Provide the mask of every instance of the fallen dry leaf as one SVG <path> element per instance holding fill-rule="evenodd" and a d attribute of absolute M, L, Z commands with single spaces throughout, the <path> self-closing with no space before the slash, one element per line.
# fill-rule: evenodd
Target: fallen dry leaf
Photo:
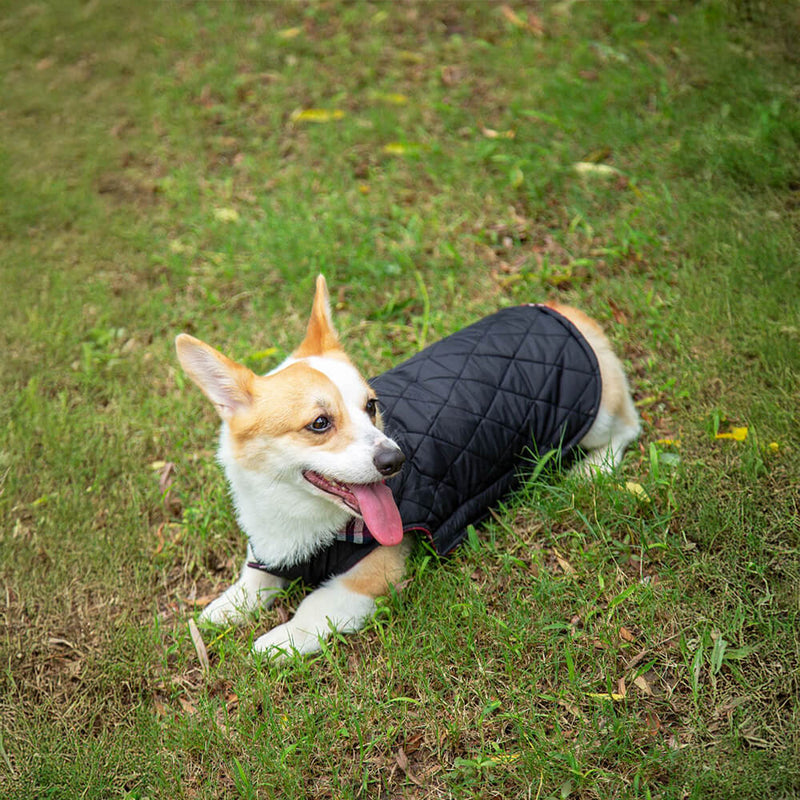
<path fill-rule="evenodd" d="M 635 642 L 636 637 L 630 630 L 623 626 L 619 627 L 619 635 L 621 639 L 627 642 L 631 643 Z"/>
<path fill-rule="evenodd" d="M 163 702 L 159 698 L 155 697 L 153 701 L 153 705 L 156 715 L 161 717 L 166 716 L 167 712 L 167 708 Z"/>
<path fill-rule="evenodd" d="M 514 27 L 525 30 L 540 38 L 544 36 L 544 26 L 540 17 L 532 13 L 528 15 L 527 21 L 521 17 L 508 5 L 502 5 L 500 10 L 504 18 Z"/>
<path fill-rule="evenodd" d="M 516 134 L 514 130 L 500 131 L 482 126 L 481 132 L 484 137 L 491 139 L 505 138 L 506 139 L 514 139 Z"/>
<path fill-rule="evenodd" d="M 643 649 L 629 660 L 625 667 L 628 669 L 633 669 L 637 665 L 649 654 L 649 650 Z"/>
<path fill-rule="evenodd" d="M 624 312 L 620 308 L 613 300 L 609 298 L 608 300 L 608 304 L 611 309 L 614 319 L 616 323 L 624 326 L 627 325 L 627 318 Z"/>
<path fill-rule="evenodd" d="M 166 461 L 168 462 L 163 462 L 159 470 L 159 491 L 163 494 L 167 493 L 173 482 L 173 475 L 177 466 L 172 462 Z"/>
<path fill-rule="evenodd" d="M 651 735 L 655 735 L 660 731 L 663 726 L 658 716 L 654 711 L 651 710 L 646 712 L 645 721 L 647 730 Z"/>
<path fill-rule="evenodd" d="M 204 595 L 197 597 L 191 598 L 187 598 L 186 601 L 187 604 L 194 607 L 204 607 L 214 600 L 218 595 L 214 594 L 212 595 Z"/>
<path fill-rule="evenodd" d="M 189 632 L 200 662 L 204 675 L 208 675 L 210 671 L 210 664 L 206 647 L 196 623 L 194 619 L 190 618 L 188 624 Z"/>
<path fill-rule="evenodd" d="M 653 691 L 650 685 L 643 675 L 640 675 L 635 678 L 633 682 L 635 686 L 641 690 L 646 696 L 653 696 Z"/>
<path fill-rule="evenodd" d="M 167 523 L 161 523 L 157 529 L 156 534 L 158 541 L 158 545 L 154 552 L 154 555 L 157 555 L 161 553 L 163 549 L 165 544 L 165 540 L 163 534 L 163 530 L 166 524 Z"/>
<path fill-rule="evenodd" d="M 561 557 L 559 553 L 555 549 L 553 553 L 559 566 L 564 574 L 569 575 L 575 575 L 576 571 L 572 565 L 565 559 Z"/>
<path fill-rule="evenodd" d="M 192 715 L 197 714 L 197 708 L 189 700 L 182 696 L 179 697 L 179 702 L 185 713 Z"/>
<path fill-rule="evenodd" d="M 410 781 L 416 785 L 422 787 L 423 785 L 419 778 L 415 775 L 410 766 L 407 755 L 402 747 L 399 747 L 395 754 L 395 760 L 398 766 L 405 774 Z"/>

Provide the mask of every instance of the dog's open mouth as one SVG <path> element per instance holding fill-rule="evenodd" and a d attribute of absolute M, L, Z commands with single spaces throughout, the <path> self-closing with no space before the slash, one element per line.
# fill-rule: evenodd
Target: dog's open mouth
<path fill-rule="evenodd" d="M 368 529 L 380 544 L 391 546 L 399 543 L 403 537 L 402 521 L 390 488 L 383 482 L 364 484 L 345 484 L 328 478 L 314 471 L 308 470 L 303 472 L 304 478 L 315 487 L 339 499 L 352 511 L 362 517 Z"/>

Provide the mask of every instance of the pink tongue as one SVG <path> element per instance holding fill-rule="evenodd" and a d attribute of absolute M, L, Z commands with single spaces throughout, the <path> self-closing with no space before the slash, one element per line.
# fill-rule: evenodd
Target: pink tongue
<path fill-rule="evenodd" d="M 362 485 L 353 484 L 348 487 L 357 499 L 365 524 L 374 537 L 380 544 L 390 546 L 399 544 L 403 537 L 403 527 L 399 511 L 396 505 L 390 488 L 384 483 L 374 483 Z"/>

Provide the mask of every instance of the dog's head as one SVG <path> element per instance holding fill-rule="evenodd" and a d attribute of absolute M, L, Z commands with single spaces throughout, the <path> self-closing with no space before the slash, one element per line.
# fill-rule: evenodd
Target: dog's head
<path fill-rule="evenodd" d="M 375 393 L 346 356 L 331 321 L 327 285 L 320 274 L 305 339 L 294 353 L 276 369 L 261 377 L 186 333 L 176 337 L 176 350 L 183 369 L 209 398 L 227 427 L 231 455 L 240 467 L 264 477 L 264 481 L 285 481 L 301 487 L 311 495 L 362 517 L 375 538 L 383 544 L 394 545 L 402 539 L 402 523 L 390 490 L 382 481 L 399 471 L 405 459 L 398 445 L 383 433 Z"/>

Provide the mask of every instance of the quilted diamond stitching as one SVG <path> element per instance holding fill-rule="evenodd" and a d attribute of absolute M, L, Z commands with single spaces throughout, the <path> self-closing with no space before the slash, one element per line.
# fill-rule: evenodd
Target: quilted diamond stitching
<path fill-rule="evenodd" d="M 421 510 L 425 519 L 440 518 L 449 511 L 449 497 L 458 499 L 460 471 L 465 463 L 486 473 L 486 481 L 476 489 L 478 494 L 489 492 L 493 486 L 514 477 L 518 464 L 509 457 L 519 454 L 520 426 L 502 418 L 511 398 L 530 407 L 530 374 L 542 377 L 540 370 L 545 369 L 545 383 L 555 382 L 559 390 L 569 372 L 584 377 L 582 389 L 570 403 L 562 403 L 546 397 L 535 398 L 536 408 L 560 421 L 579 408 L 584 416 L 588 406 L 593 414 L 597 392 L 595 363 L 588 357 L 588 367 L 560 363 L 566 348 L 575 343 L 571 325 L 549 309 L 538 308 L 538 314 L 523 314 L 519 308 L 499 313 L 448 338 L 454 347 L 444 352 L 435 345 L 399 367 L 406 371 L 404 386 L 378 391 L 387 410 L 402 402 L 419 418 L 412 426 L 411 415 L 405 413 L 407 428 L 396 435 L 400 438 L 409 462 L 408 472 L 402 479 L 404 485 L 409 484 L 415 471 L 420 477 L 435 480 L 429 499 L 421 494 L 403 499 L 404 505 L 412 505 Z M 435 429 L 444 410 L 458 412 L 472 431 L 467 442 L 454 442 L 438 435 Z M 495 359 L 489 363 L 495 368 L 502 363 L 501 378 L 495 382 L 482 379 L 481 373 L 465 375 L 467 368 L 477 370 L 484 356 Z M 425 386 L 423 356 L 436 367 L 434 384 L 448 377 L 451 382 L 443 401 L 441 387 Z M 498 454 L 480 451 L 488 434 L 504 430 L 509 436 Z M 434 445 L 438 473 L 433 475 L 417 457 L 421 448 L 427 452 Z M 548 359 L 542 360 L 521 353 L 524 343 L 541 342 Z M 432 420 L 425 412 L 429 401 L 440 403 Z M 483 404 L 474 409 L 464 405 L 475 394 Z M 455 517 L 469 504 L 469 499 L 452 510 L 450 518 Z M 512 357 L 503 343 L 510 340 L 515 346 Z M 389 412 L 387 432 L 392 435 L 393 424 Z M 555 318 L 560 326 L 544 321 L 544 317 Z M 459 360 L 458 370 L 451 367 L 454 360 Z M 423 430 L 415 430 L 417 423 L 423 423 Z M 457 388 L 459 403 L 452 397 Z M 488 391 L 493 393 L 486 404 Z M 554 346 L 558 352 L 546 351 Z"/>

